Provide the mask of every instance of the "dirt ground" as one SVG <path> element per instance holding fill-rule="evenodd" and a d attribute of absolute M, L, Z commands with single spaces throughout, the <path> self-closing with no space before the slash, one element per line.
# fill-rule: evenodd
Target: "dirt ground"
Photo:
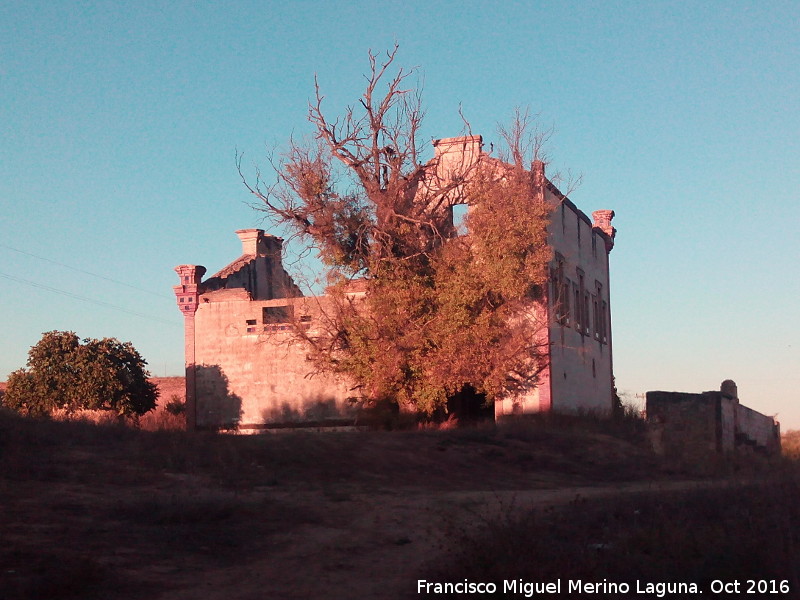
<path fill-rule="evenodd" d="M 179 432 L 151 433 L 73 423 L 32 422 L 0 414 L 0 596 L 12 600 L 24 598 L 221 599 L 395 598 L 416 597 L 416 580 L 426 578 L 467 532 L 513 513 L 566 503 L 576 498 L 701 485 L 664 472 L 643 445 L 631 440 L 586 430 L 491 430 L 408 432 L 285 433 L 256 436 L 192 435 Z"/>

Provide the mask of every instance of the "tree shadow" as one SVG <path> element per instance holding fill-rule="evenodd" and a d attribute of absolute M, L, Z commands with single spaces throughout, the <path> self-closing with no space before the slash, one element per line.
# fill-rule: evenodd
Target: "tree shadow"
<path fill-rule="evenodd" d="M 242 398 L 229 391 L 229 381 L 219 365 L 207 365 L 203 364 L 192 367 L 196 383 L 196 411 L 197 427 L 203 429 L 236 428 L 240 423 L 242 416 Z"/>
<path fill-rule="evenodd" d="M 492 404 L 487 402 L 486 394 L 477 392 L 473 386 L 467 384 L 458 392 L 448 397 L 447 404 L 447 415 L 453 415 L 461 425 L 468 424 L 475 424 L 494 420 L 494 408 Z"/>
<path fill-rule="evenodd" d="M 346 402 L 337 402 L 335 398 L 318 395 L 311 397 L 303 398 L 298 402 L 294 404 L 285 401 L 274 407 L 265 408 L 261 413 L 263 424 L 270 426 L 316 426 L 353 424 L 359 410 L 355 403 L 351 406 Z"/>

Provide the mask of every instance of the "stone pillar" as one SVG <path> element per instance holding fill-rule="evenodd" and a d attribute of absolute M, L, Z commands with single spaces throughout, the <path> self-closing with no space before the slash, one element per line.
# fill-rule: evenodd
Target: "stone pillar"
<path fill-rule="evenodd" d="M 195 360 L 195 316 L 198 306 L 201 280 L 206 271 L 205 267 L 197 265 L 178 265 L 175 270 L 179 277 L 180 284 L 173 287 L 179 309 L 184 316 L 184 327 L 185 331 L 184 340 L 185 365 L 186 407 L 186 422 L 187 430 L 192 431 L 196 429 L 196 383 Z"/>
<path fill-rule="evenodd" d="M 721 393 L 726 396 L 738 403 L 739 402 L 738 395 L 738 389 L 736 384 L 733 380 L 727 379 L 722 382 L 720 388 Z"/>

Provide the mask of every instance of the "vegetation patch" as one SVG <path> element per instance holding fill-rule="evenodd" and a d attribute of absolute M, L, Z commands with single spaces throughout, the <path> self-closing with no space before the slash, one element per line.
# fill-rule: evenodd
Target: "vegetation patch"
<path fill-rule="evenodd" d="M 561 594 L 547 597 L 572 597 L 566 586 L 567 580 L 626 582 L 631 586 L 631 597 L 635 597 L 636 582 L 696 583 L 699 590 L 709 592 L 713 580 L 742 582 L 741 593 L 747 579 L 785 581 L 792 592 L 786 597 L 800 597 L 800 504 L 796 501 L 800 490 L 797 477 L 792 475 L 777 481 L 746 486 L 730 484 L 715 488 L 669 493 L 651 493 L 593 500 L 577 497 L 567 505 L 487 521 L 478 533 L 452 537 L 452 552 L 444 566 L 433 570 L 429 580 L 498 582 L 501 590 L 503 580 L 521 580 L 525 582 L 562 582 Z M 520 597 L 498 591 L 493 597 Z M 618 597 L 614 594 L 599 593 L 594 597 Z"/>

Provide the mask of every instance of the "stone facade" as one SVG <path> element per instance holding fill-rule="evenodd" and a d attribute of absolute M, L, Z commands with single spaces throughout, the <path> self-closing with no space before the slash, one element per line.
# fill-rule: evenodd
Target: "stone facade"
<path fill-rule="evenodd" d="M 607 413 L 611 410 L 613 393 L 612 347 L 611 336 L 609 256 L 613 247 L 616 230 L 610 225 L 615 213 L 609 210 L 594 211 L 592 221 L 544 177 L 544 164 L 538 161 L 534 165 L 535 175 L 543 179 L 544 200 L 553 207 L 547 240 L 553 251 L 549 288 L 547 294 L 544 319 L 545 326 L 541 332 L 550 354 L 548 363 L 541 375 L 538 388 L 523 396 L 507 398 L 497 402 L 495 409 L 496 417 L 520 414 L 553 411 L 561 413 Z"/>
<path fill-rule="evenodd" d="M 657 452 L 661 454 L 693 456 L 707 454 L 712 452 L 725 453 L 745 449 L 752 449 L 771 454 L 780 452 L 780 426 L 774 419 L 740 404 L 736 384 L 730 379 L 722 383 L 720 390 L 698 393 L 651 391 L 646 393 L 646 412 L 651 428 L 653 443 Z"/>
<path fill-rule="evenodd" d="M 242 256 L 205 281 L 205 268 L 194 264 L 175 267 L 181 282 L 174 289 L 185 323 L 186 391 L 189 428 L 235 427 L 241 429 L 254 429 L 292 424 L 335 425 L 353 422 L 357 399 L 350 383 L 332 375 L 312 372 L 305 345 L 296 339 L 292 328 L 303 327 L 311 334 L 324 318 L 326 297 L 304 297 L 281 265 L 281 240 L 258 229 L 237 230 L 243 246 Z M 542 304 L 534 308 L 542 326 L 530 334 L 549 347 L 549 358 L 536 388 L 527 394 L 497 401 L 493 410 L 497 419 L 514 415 L 554 411 L 565 413 L 607 413 L 611 411 L 613 392 L 609 282 L 609 254 L 614 244 L 613 210 L 596 211 L 591 220 L 546 178 L 544 164 L 537 160 L 532 167 L 540 198 L 553 208 L 547 238 L 553 252 L 550 282 Z M 503 165 L 484 152 L 480 135 L 436 140 L 433 177 L 444 179 L 483 160 Z M 456 188 L 446 209 L 470 202 Z M 425 181 L 419 186 L 425 197 Z"/>
<path fill-rule="evenodd" d="M 319 322 L 325 298 L 304 298 L 280 263 L 282 240 L 257 229 L 237 230 L 243 245 L 243 256 L 201 283 L 205 268 L 192 265 L 181 265 L 176 268 L 182 283 L 174 288 L 185 322 L 187 428 L 250 428 L 297 423 L 335 424 L 352 421 L 352 403 L 346 399 L 352 395 L 346 382 L 329 375 L 312 373 L 306 347 L 294 337 L 293 326 L 310 327 Z"/>

